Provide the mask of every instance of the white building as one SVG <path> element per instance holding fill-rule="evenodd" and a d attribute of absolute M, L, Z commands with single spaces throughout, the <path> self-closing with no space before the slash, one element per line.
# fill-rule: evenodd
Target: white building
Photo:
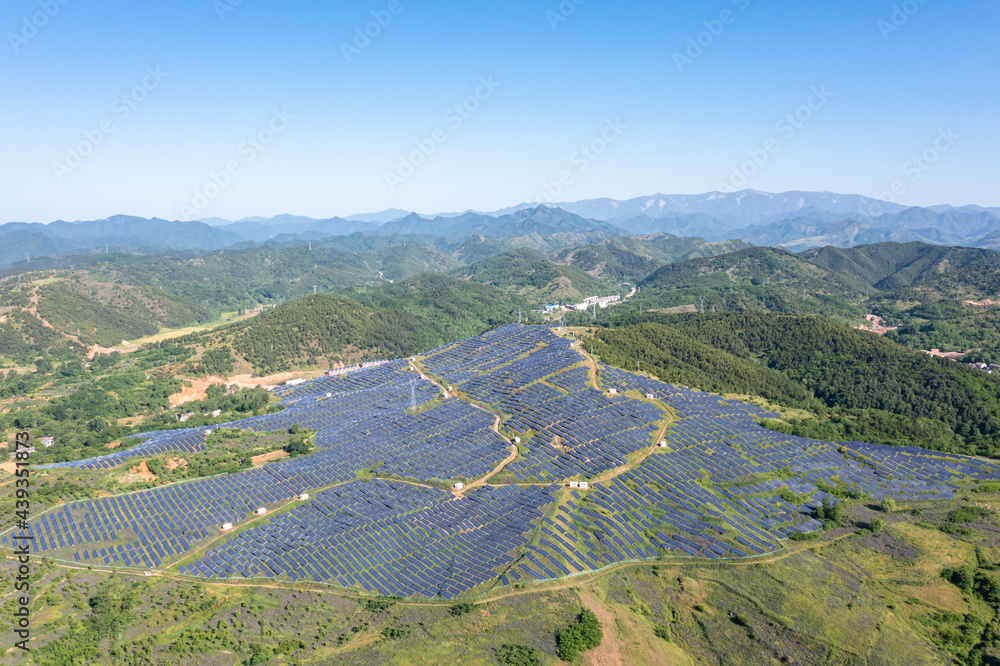
<path fill-rule="evenodd" d="M 233 529 L 233 523 L 229 522 L 223 524 L 222 529 L 224 531 L 228 531 Z"/>
<path fill-rule="evenodd" d="M 303 493 L 298 496 L 298 500 L 303 501 L 304 501 L 308 500 L 310 496 L 309 495 L 308 493 Z"/>
<path fill-rule="evenodd" d="M 267 513 L 267 509 L 262 507 L 256 510 L 256 515 L 261 516 L 266 514 Z"/>
<path fill-rule="evenodd" d="M 454 489 L 457 490 L 462 490 L 464 487 L 464 483 L 460 482 L 458 482 L 454 484 Z"/>

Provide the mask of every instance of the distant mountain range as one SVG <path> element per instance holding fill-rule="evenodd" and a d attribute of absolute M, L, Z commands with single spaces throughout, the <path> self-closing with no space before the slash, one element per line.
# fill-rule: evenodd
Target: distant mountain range
<path fill-rule="evenodd" d="M 782 247 L 796 252 L 826 246 L 847 248 L 871 243 L 916 241 L 939 245 L 1000 249 L 1000 209 L 977 206 L 907 207 L 862 196 L 819 192 L 789 192 L 777 194 L 749 191 L 695 195 L 652 195 L 628 200 L 600 199 L 544 205 L 523 204 L 498 211 L 451 213 L 429 216 L 395 209 L 369 214 L 319 219 L 293 215 L 245 218 L 235 222 L 213 217 L 187 223 L 120 215 L 97 221 L 38 223 L 11 223 L 0 226 L 0 267 L 40 256 L 60 256 L 106 250 L 148 255 L 180 250 L 197 254 L 229 248 L 292 243 L 331 243 L 345 251 L 361 251 L 386 244 L 374 238 L 391 238 L 390 244 L 417 242 L 449 251 L 469 243 L 458 255 L 473 261 L 523 246 L 546 253 L 621 237 L 661 234 L 718 242 L 740 240 L 757 246 Z"/>

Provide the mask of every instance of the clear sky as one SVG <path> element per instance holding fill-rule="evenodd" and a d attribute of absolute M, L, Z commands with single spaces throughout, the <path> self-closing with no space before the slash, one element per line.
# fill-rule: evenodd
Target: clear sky
<path fill-rule="evenodd" d="M 536 0 L 362 0 L 347 2 L 236 0 L 7 0 L 0 5 L 0 124 L 0 222 L 98 219 L 119 213 L 172 219 L 292 214 L 328 217 L 395 207 L 422 212 L 493 209 L 539 199 L 551 188 L 560 200 L 702 192 L 734 185 L 768 191 L 817 190 L 876 195 L 898 181 L 900 203 L 1000 206 L 1000 39 L 1000 4 L 993 0 L 844 0 L 834 2 L 742 0 L 623 2 Z"/>

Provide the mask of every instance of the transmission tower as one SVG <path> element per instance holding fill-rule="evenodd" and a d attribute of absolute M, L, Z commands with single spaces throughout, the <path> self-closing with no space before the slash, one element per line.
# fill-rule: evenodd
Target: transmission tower
<path fill-rule="evenodd" d="M 700 309 L 701 313 L 705 313 L 705 304 L 704 295 L 701 295 L 700 300 Z"/>
<path fill-rule="evenodd" d="M 411 382 L 411 410 L 415 413 L 417 408 L 415 388 L 416 388 L 416 379 L 414 378 Z"/>

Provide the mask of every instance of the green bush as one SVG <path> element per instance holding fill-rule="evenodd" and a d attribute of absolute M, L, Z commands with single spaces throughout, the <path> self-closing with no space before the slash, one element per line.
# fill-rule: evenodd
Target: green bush
<path fill-rule="evenodd" d="M 603 632 L 599 620 L 592 611 L 584 610 L 573 624 L 560 630 L 557 635 L 558 656 L 565 661 L 571 661 L 580 653 L 600 645 L 603 638 Z"/>
<path fill-rule="evenodd" d="M 453 616 L 458 617 L 470 613 L 475 609 L 475 605 L 471 603 L 461 603 L 454 605 L 449 609 L 449 613 Z"/>
<path fill-rule="evenodd" d="M 541 666 L 542 662 L 542 653 L 533 647 L 520 645 L 503 645 L 497 650 L 496 655 L 499 662 L 508 666 Z"/>

